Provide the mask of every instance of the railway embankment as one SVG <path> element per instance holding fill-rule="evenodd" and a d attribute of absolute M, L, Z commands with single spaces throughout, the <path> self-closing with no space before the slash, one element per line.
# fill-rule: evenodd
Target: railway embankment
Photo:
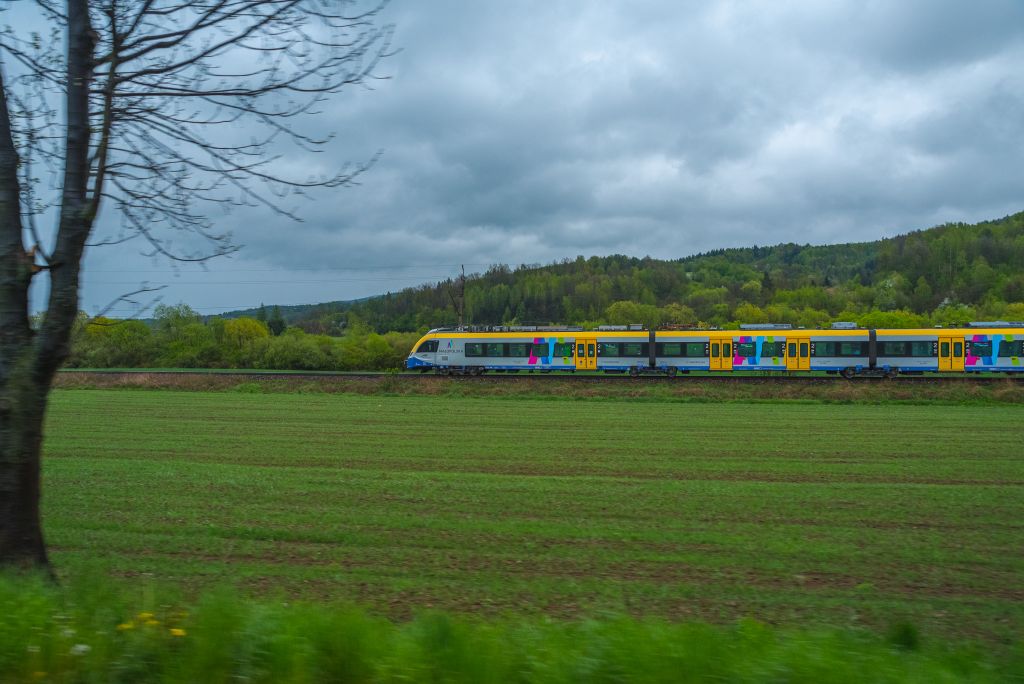
<path fill-rule="evenodd" d="M 657 401 L 700 402 L 756 401 L 852 403 L 1024 404 L 1024 380 L 998 376 L 968 377 L 911 376 L 892 379 L 865 379 L 849 381 L 829 376 L 689 376 L 673 378 L 588 375 L 487 375 L 479 377 L 450 377 L 401 373 L 333 374 L 232 371 L 220 372 L 118 371 L 75 371 L 58 374 L 56 388 L 87 389 L 181 390 L 268 393 L 335 393 L 415 396 L 516 397 L 579 400 L 623 399 Z"/>

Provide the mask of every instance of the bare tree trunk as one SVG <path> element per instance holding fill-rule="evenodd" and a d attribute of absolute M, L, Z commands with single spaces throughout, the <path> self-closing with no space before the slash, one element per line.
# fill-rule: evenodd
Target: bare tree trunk
<path fill-rule="evenodd" d="M 49 568 L 40 519 L 41 471 L 41 447 L 47 399 L 56 370 L 68 355 L 71 332 L 77 313 L 80 261 L 94 218 L 88 196 L 90 136 L 88 98 L 92 76 L 94 40 L 85 0 L 68 0 L 68 61 L 66 159 L 58 239 L 49 265 L 51 279 L 48 312 L 38 335 L 31 330 L 28 318 L 28 289 L 36 268 L 33 255 L 24 250 L 17 166 L 18 162 L 2 74 L 0 78 L 0 565 Z"/>
<path fill-rule="evenodd" d="M 11 125 L 2 72 L 0 75 L 0 564 L 22 567 L 48 566 L 41 530 L 39 510 L 40 478 L 40 448 L 46 391 L 38 392 L 32 377 L 34 355 L 33 334 L 28 321 L 28 290 L 32 275 L 32 258 L 24 251 L 17 170 L 18 159 L 11 132 Z"/>
<path fill-rule="evenodd" d="M 23 247 L 17 170 L 18 158 L 13 142 L 3 79 L 0 73 L 0 564 L 24 567 L 47 566 L 47 557 L 41 531 L 39 511 L 41 435 L 48 387 L 39 387 L 33 376 L 34 359 L 33 334 L 28 321 L 28 289 L 32 274 L 32 260 Z"/>
<path fill-rule="evenodd" d="M 8 377 L 0 395 L 0 564 L 17 567 L 48 567 L 48 560 L 40 523 L 41 459 L 42 430 L 49 387 L 40 387 L 25 370 L 31 366 L 22 360 Z"/>

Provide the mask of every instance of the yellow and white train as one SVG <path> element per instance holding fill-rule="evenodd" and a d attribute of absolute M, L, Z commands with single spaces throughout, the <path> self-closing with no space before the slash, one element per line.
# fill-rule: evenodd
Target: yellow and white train
<path fill-rule="evenodd" d="M 480 374 L 484 372 L 561 371 L 601 371 L 632 374 L 661 373 L 671 376 L 692 371 L 732 372 L 737 371 L 824 371 L 845 376 L 915 374 L 927 372 L 1024 372 L 1024 322 L 975 322 L 964 327 L 923 329 L 865 329 L 841 322 L 828 329 L 798 329 L 779 324 L 745 325 L 738 330 L 648 330 L 640 326 L 604 326 L 592 331 L 569 327 L 503 326 L 480 328 L 437 328 L 420 338 L 407 359 L 407 369 L 454 374 Z"/>

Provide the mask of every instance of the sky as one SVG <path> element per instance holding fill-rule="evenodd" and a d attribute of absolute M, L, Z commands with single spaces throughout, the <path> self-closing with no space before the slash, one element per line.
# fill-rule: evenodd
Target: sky
<path fill-rule="evenodd" d="M 366 297 L 452 276 L 463 264 L 469 274 L 499 263 L 515 265 L 614 253 L 672 259 L 716 248 L 796 242 L 820 244 L 870 240 L 953 221 L 977 222 L 1024 210 L 1024 2 L 1013 0 L 527 0 L 516 1 L 393 0 L 381 19 L 395 24 L 394 43 L 402 50 L 382 64 L 373 87 L 346 90 L 324 106 L 309 130 L 338 134 L 324 155 L 288 151 L 281 168 L 326 168 L 383 154 L 356 187 L 319 192 L 296 207 L 301 224 L 254 208 L 218 215 L 217 227 L 232 232 L 241 251 L 198 267 L 142 256 L 140 242 L 89 250 L 83 278 L 82 308 L 91 314 L 141 283 L 168 286 L 158 295 L 165 304 L 186 303 L 204 314 L 271 304 L 302 304 Z M 109 210 L 101 217 L 107 230 L 117 222 Z M 121 303 L 111 313 L 128 316 L 132 308 Z"/>

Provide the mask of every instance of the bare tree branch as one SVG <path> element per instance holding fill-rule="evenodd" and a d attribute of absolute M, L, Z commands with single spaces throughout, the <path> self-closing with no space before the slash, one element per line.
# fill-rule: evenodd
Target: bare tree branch
<path fill-rule="evenodd" d="M 157 297 L 144 306 L 134 299 L 137 295 L 160 291 L 166 289 L 166 285 L 151 287 L 144 283 L 138 289 L 122 295 L 113 300 L 91 318 L 93 319 L 103 317 L 121 303 L 126 303 L 131 304 L 137 307 L 135 312 L 130 316 L 125 318 L 134 318 L 145 311 L 154 306 L 161 300 Z"/>

